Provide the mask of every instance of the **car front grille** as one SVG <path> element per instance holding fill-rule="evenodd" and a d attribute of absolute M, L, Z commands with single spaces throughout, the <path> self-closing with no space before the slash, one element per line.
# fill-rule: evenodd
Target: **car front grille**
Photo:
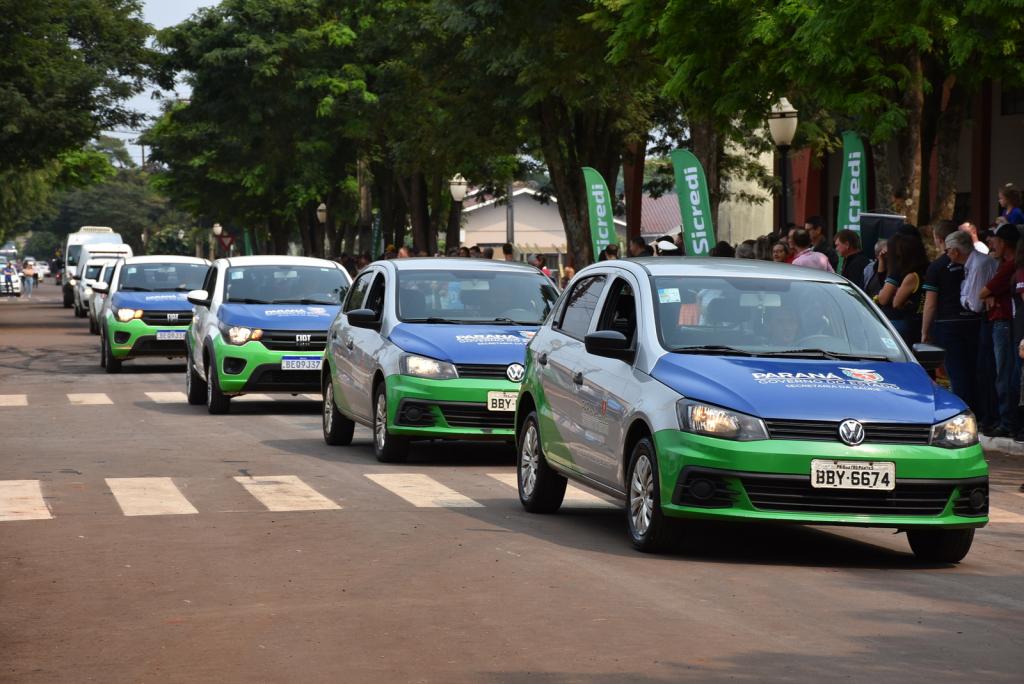
<path fill-rule="evenodd" d="M 321 378 L 321 372 L 316 370 L 283 370 L 272 364 L 268 364 L 254 370 L 245 387 L 245 391 L 270 390 L 283 391 L 306 392 L 319 391 Z"/>
<path fill-rule="evenodd" d="M 810 421 L 765 419 L 769 437 L 773 439 L 812 441 L 839 441 L 838 432 L 839 421 Z M 931 424 L 863 423 L 865 438 L 863 443 L 886 444 L 924 445 L 930 444 Z"/>
<path fill-rule="evenodd" d="M 812 487 L 808 476 L 745 474 L 739 478 L 753 506 L 761 510 L 819 513 L 881 515 L 879 514 L 934 516 L 942 513 L 956 487 L 956 483 L 942 483 L 903 481 L 897 480 L 894 491 L 831 489 L 817 489 Z"/>
<path fill-rule="evenodd" d="M 191 323 L 193 316 L 193 311 L 143 311 L 142 321 L 148 325 L 154 326 L 159 325 L 186 326 Z M 169 317 L 174 317 L 174 320 L 169 320 Z"/>
<path fill-rule="evenodd" d="M 486 379 L 508 379 L 506 375 L 508 364 L 457 364 L 455 365 L 459 378 Z"/>
<path fill-rule="evenodd" d="M 456 403 L 452 402 L 438 402 L 437 404 L 445 420 L 450 427 L 460 427 L 502 429 L 513 429 L 515 415 L 514 411 L 507 411 L 497 412 L 488 410 L 485 404 Z"/>
<path fill-rule="evenodd" d="M 268 349 L 276 351 L 325 351 L 327 338 L 327 331 L 278 331 L 264 330 L 260 341 Z"/>

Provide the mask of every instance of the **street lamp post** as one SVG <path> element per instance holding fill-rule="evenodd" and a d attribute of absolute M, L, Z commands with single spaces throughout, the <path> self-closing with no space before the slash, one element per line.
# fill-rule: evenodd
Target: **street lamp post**
<path fill-rule="evenodd" d="M 781 164 L 781 199 L 779 232 L 783 232 L 788 221 L 789 178 L 788 159 L 788 152 L 794 138 L 798 123 L 798 112 L 789 102 L 787 98 L 783 97 L 772 107 L 768 117 L 769 130 L 775 145 L 779 148 Z"/>
<path fill-rule="evenodd" d="M 453 202 L 453 206 L 449 216 L 449 222 L 446 231 L 446 241 L 445 250 L 449 251 L 454 248 L 459 246 L 460 238 L 462 204 L 467 193 L 468 185 L 468 181 L 460 174 L 456 174 L 450 181 L 450 190 Z"/>

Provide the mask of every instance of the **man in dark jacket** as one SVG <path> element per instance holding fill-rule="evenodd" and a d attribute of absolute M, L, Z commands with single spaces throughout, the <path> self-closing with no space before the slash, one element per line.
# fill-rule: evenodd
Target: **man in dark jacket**
<path fill-rule="evenodd" d="M 865 286 L 864 279 L 864 271 L 870 261 L 861 250 L 861 242 L 859 234 L 853 230 L 845 229 L 838 232 L 835 239 L 836 252 L 843 258 L 843 263 L 841 274 L 863 290 Z"/>
<path fill-rule="evenodd" d="M 838 265 L 838 256 L 828 239 L 826 230 L 822 220 L 819 216 L 813 216 L 806 219 L 804 228 L 809 234 L 811 239 L 813 251 L 823 254 L 827 257 L 830 264 L 835 271 Z"/>

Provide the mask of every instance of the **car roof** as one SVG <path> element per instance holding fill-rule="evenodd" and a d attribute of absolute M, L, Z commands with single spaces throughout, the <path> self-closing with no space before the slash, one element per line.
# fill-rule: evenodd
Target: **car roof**
<path fill-rule="evenodd" d="M 754 277 L 793 280 L 811 280 L 838 283 L 847 283 L 846 279 L 836 274 L 816 269 L 760 260 L 730 258 L 726 257 L 659 257 L 644 257 L 598 262 L 580 271 L 582 273 L 596 267 L 611 266 L 624 268 L 637 274 L 644 273 L 655 276 L 689 276 L 750 278 Z"/>
<path fill-rule="evenodd" d="M 209 260 L 202 258 L 186 256 L 166 255 L 148 255 L 146 256 L 140 256 L 128 257 L 122 260 L 126 264 L 165 263 L 176 263 L 201 264 L 210 265 Z"/>
<path fill-rule="evenodd" d="M 529 272 L 540 274 L 539 270 L 532 266 L 518 262 L 507 262 L 502 260 L 458 257 L 413 257 L 409 258 L 383 260 L 370 264 L 388 264 L 397 271 L 436 270 L 461 271 L 486 270 L 513 272 Z"/>
<path fill-rule="evenodd" d="M 226 262 L 228 266 L 331 266 L 341 269 L 340 264 L 330 260 L 310 257 L 281 255 L 258 255 L 254 256 L 243 256 L 218 259 L 218 262 Z"/>

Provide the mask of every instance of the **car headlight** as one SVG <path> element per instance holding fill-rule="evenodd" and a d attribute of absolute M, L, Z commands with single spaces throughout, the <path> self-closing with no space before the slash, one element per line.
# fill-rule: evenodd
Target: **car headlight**
<path fill-rule="evenodd" d="M 255 329 L 243 326 L 221 326 L 221 331 L 226 341 L 231 344 L 236 345 L 243 345 L 250 341 L 260 340 L 263 335 L 262 329 Z"/>
<path fill-rule="evenodd" d="M 677 404 L 677 413 L 681 430 L 698 434 L 739 441 L 751 441 L 768 439 L 766 428 L 762 420 L 755 417 L 715 406 L 687 400 L 680 400 Z"/>
<path fill-rule="evenodd" d="M 933 425 L 930 441 L 932 445 L 946 448 L 959 448 L 973 445 L 978 442 L 978 436 L 976 419 L 970 410 L 937 424 Z"/>
<path fill-rule="evenodd" d="M 418 355 L 406 354 L 401 357 L 400 364 L 401 374 L 432 379 L 454 379 L 458 377 L 455 367 L 450 363 Z"/>
<path fill-rule="evenodd" d="M 134 319 L 140 319 L 143 315 L 143 310 L 127 308 L 119 308 L 116 312 L 116 317 L 120 322 L 127 323 Z"/>

